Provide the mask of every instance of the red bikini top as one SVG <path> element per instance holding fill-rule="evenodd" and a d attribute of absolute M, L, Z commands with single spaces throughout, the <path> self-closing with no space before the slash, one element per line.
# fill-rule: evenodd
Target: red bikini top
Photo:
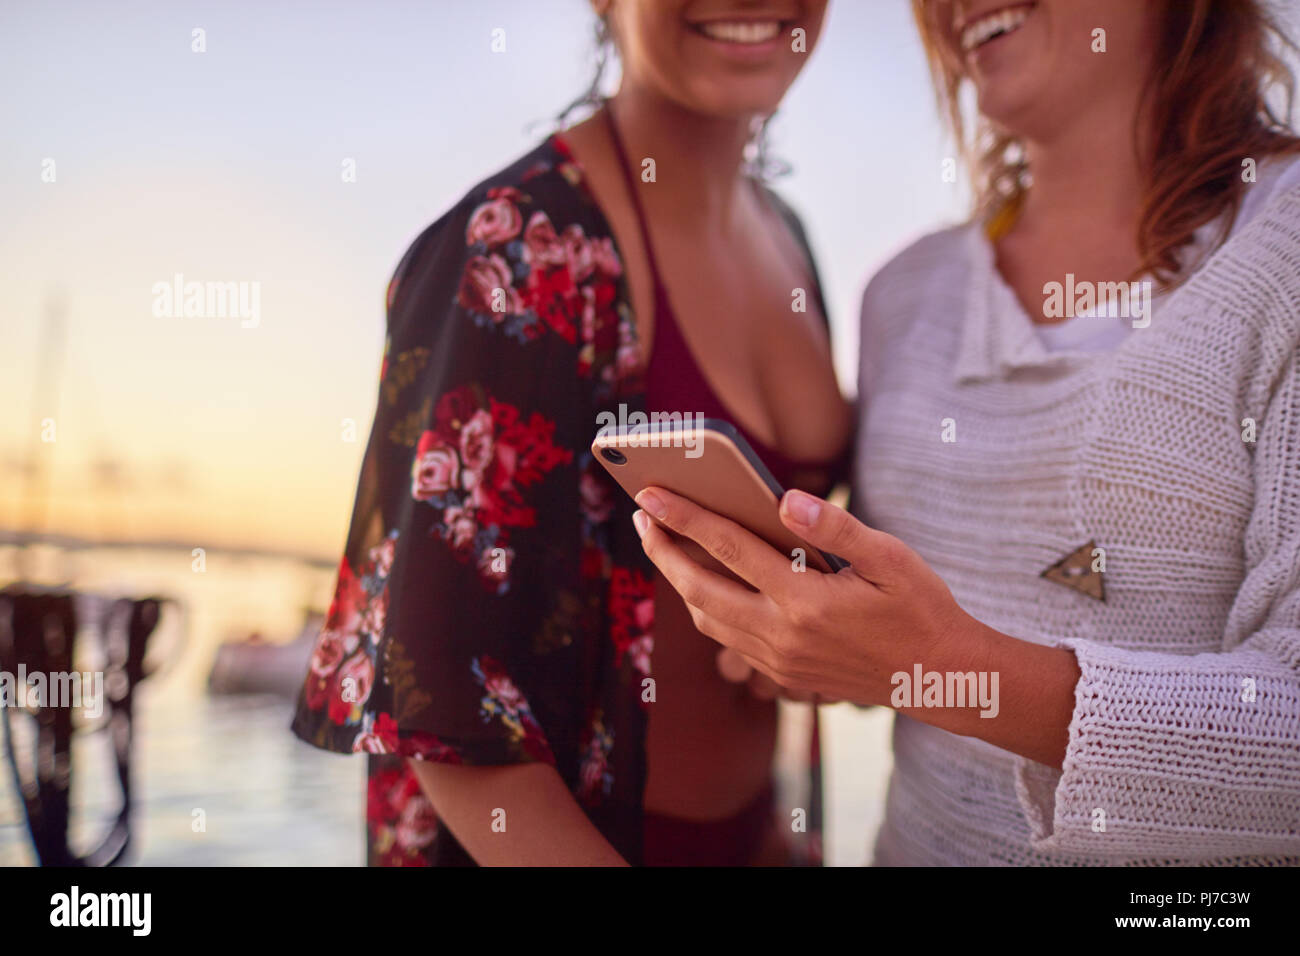
<path fill-rule="evenodd" d="M 719 398 L 702 371 L 680 329 L 659 270 L 636 180 L 623 143 L 610 110 L 603 110 L 626 184 L 631 195 L 653 282 L 654 310 L 654 342 L 645 375 L 646 411 L 693 413 L 730 422 L 745 438 L 783 488 L 796 487 L 823 495 L 839 476 L 838 472 L 846 460 L 843 454 L 830 461 L 804 461 L 792 459 L 747 431 Z"/>

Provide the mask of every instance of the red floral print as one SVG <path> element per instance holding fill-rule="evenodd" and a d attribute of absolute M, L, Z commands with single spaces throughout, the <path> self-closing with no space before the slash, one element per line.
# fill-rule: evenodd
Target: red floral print
<path fill-rule="evenodd" d="M 653 646 L 654 595 L 653 584 L 640 570 L 615 566 L 610 579 L 609 607 L 612 619 L 611 638 L 616 649 L 615 665 L 620 666 L 625 655 L 630 657 L 635 671 L 644 676 L 650 675 L 650 657 Z"/>
<path fill-rule="evenodd" d="M 587 726 L 580 748 L 581 762 L 579 773 L 579 784 L 576 794 L 583 803 L 590 806 L 609 794 L 613 783 L 613 776 L 610 770 L 610 756 L 614 743 L 613 733 L 604 723 L 603 714 L 598 711 Z"/>
<path fill-rule="evenodd" d="M 475 677 L 485 692 L 480 704 L 480 712 L 484 722 L 498 720 L 509 729 L 512 740 L 529 759 L 546 762 L 554 762 L 554 758 L 541 728 L 535 720 L 529 703 L 499 662 L 487 655 L 474 659 L 471 667 Z"/>
<path fill-rule="evenodd" d="M 432 427 L 420 436 L 412 468 L 411 496 L 440 510 L 436 532 L 461 560 L 473 563 L 485 585 L 502 594 L 508 587 L 515 553 L 509 544 L 510 529 L 532 527 L 536 520 L 535 508 L 524 492 L 558 465 L 571 462 L 573 452 L 553 445 L 554 425 L 535 412 L 525 422 L 517 409 L 468 385 L 443 394 L 434 410 Z"/>
<path fill-rule="evenodd" d="M 469 244 L 483 242 L 490 246 L 498 246 L 517 236 L 522 224 L 522 218 L 515 201 L 520 195 L 516 189 L 498 189 L 490 192 L 488 201 L 479 205 L 472 214 L 466 232 L 466 239 Z"/>
<path fill-rule="evenodd" d="M 533 210 L 518 242 L 508 241 L 520 234 L 521 213 L 516 203 L 529 198 L 517 190 L 493 190 L 496 196 L 477 206 L 467 227 L 466 242 L 473 251 L 462 272 L 456 297 L 457 304 L 483 322 L 506 327 L 509 334 L 526 341 L 537 338 L 547 328 L 571 344 L 593 339 L 599 324 L 619 321 L 611 309 L 618 298 L 618 281 L 624 269 L 610 237 L 589 237 L 582 225 L 571 223 L 558 233 L 545 210 Z"/>
<path fill-rule="evenodd" d="M 425 852 L 438 836 L 439 824 L 432 804 L 424 794 L 413 772 L 406 765 L 370 775 L 368 782 L 367 823 L 370 839 L 369 855 L 373 866 L 429 866 Z"/>
<path fill-rule="evenodd" d="M 303 705 L 310 711 L 324 710 L 332 724 L 339 726 L 358 724 L 374 683 L 374 654 L 384 628 L 388 598 L 387 579 L 392 566 L 396 537 L 394 532 L 371 550 L 357 575 L 345 556 L 340 563 L 334 596 L 310 658 L 309 670 L 303 691 Z"/>

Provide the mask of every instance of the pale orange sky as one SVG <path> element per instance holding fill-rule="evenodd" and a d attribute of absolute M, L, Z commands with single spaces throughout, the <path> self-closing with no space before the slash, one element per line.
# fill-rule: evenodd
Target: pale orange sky
<path fill-rule="evenodd" d="M 547 120 L 589 83 L 591 14 L 587 0 L 501 0 L 295 4 L 143 2 L 124 7 L 83 0 L 7 0 L 0 8 L 0 122 L 6 145 L 0 152 L 0 408 L 0 531 L 18 528 L 33 512 L 22 482 L 34 427 L 54 416 L 58 440 L 35 448 L 52 479 L 47 530 L 91 538 L 164 538 L 198 546 L 238 545 L 336 556 L 343 541 L 374 398 L 383 337 L 382 297 L 389 275 L 409 241 L 473 184 L 544 136 Z M 855 387 L 857 299 L 872 270 L 916 235 L 963 217 L 966 187 L 943 183 L 939 164 L 952 150 L 944 139 L 906 2 L 832 0 L 824 37 L 774 123 L 774 150 L 795 167 L 777 186 L 804 215 L 827 287 L 842 386 Z M 260 282 L 261 324 L 245 329 L 237 319 L 157 318 L 151 310 L 153 285 L 180 273 L 192 280 Z M 67 290 L 67 335 L 55 411 L 32 402 L 43 303 L 57 286 Z M 356 159 L 357 182 L 342 182 L 344 159 Z M 194 29 L 205 30 L 206 53 L 192 51 Z M 347 417 L 358 423 L 355 443 L 341 438 Z M 490 51 L 495 30 L 505 30 L 506 52 Z M 40 178 L 47 159 L 54 159 L 55 182 Z"/>
<path fill-rule="evenodd" d="M 197 546 L 240 545 L 336 555 L 342 543 L 374 399 L 383 337 L 382 295 L 391 271 L 409 241 L 467 188 L 541 139 L 546 121 L 589 82 L 591 17 L 586 0 L 281 4 L 228 3 L 50 4 L 12 0 L 0 8 L 0 117 L 7 145 L 1 153 L 0 310 L 0 530 L 18 528 L 32 513 L 22 479 L 34 426 L 54 416 L 58 440 L 36 448 L 52 479 L 48 530 L 89 538 L 166 538 Z M 777 186 L 804 214 L 829 291 L 842 385 L 854 387 L 857 299 L 870 270 L 915 235 L 962 215 L 961 188 L 942 184 L 938 166 L 946 151 L 906 4 L 835 1 L 823 41 L 777 119 L 774 147 L 796 170 Z M 152 314 L 152 287 L 178 273 L 197 281 L 260 282 L 261 325 L 245 330 L 236 319 L 158 318 Z M 67 290 L 67 338 L 55 411 L 32 403 L 42 304 L 58 285 Z M 505 29 L 506 53 L 490 52 L 492 30 Z M 205 29 L 206 53 L 191 51 L 193 28 Z M 357 182 L 342 183 L 341 164 L 356 159 Z M 358 422 L 354 444 L 340 437 L 344 418 Z M 44 160 L 55 160 L 55 183 L 40 181 Z"/>

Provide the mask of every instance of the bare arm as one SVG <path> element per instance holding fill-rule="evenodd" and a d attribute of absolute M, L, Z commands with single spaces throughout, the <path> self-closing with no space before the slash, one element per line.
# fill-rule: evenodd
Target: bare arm
<path fill-rule="evenodd" d="M 587 818 L 554 767 L 542 762 L 501 766 L 472 766 L 411 760 L 411 766 L 439 816 L 474 860 L 483 866 L 626 866 L 624 859 Z"/>
<path fill-rule="evenodd" d="M 999 697 L 994 715 L 986 718 L 977 704 L 966 707 L 894 708 L 914 718 L 960 735 L 978 737 L 1001 748 L 1059 770 L 1063 763 L 1069 739 L 1069 727 L 1075 706 L 1075 689 L 1081 674 L 1074 653 L 1064 648 L 1038 645 L 1009 636 L 968 617 L 965 629 L 953 632 L 947 656 L 935 655 L 933 667 L 937 670 L 972 670 L 999 675 Z M 962 650 L 963 644 L 974 650 Z"/>

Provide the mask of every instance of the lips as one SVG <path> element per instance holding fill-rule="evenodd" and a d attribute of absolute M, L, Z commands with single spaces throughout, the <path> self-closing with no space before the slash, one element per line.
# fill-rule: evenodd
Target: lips
<path fill-rule="evenodd" d="M 959 28 L 959 41 L 963 53 L 969 53 L 993 40 L 1017 31 L 1024 23 L 1036 4 L 1032 3 L 1022 3 L 992 11 L 968 22 Z"/>
<path fill-rule="evenodd" d="M 784 22 L 778 19 L 762 20 L 718 20 L 691 24 L 691 29 L 711 40 L 718 42 L 743 46 L 753 46 L 771 42 L 781 34 Z"/>

